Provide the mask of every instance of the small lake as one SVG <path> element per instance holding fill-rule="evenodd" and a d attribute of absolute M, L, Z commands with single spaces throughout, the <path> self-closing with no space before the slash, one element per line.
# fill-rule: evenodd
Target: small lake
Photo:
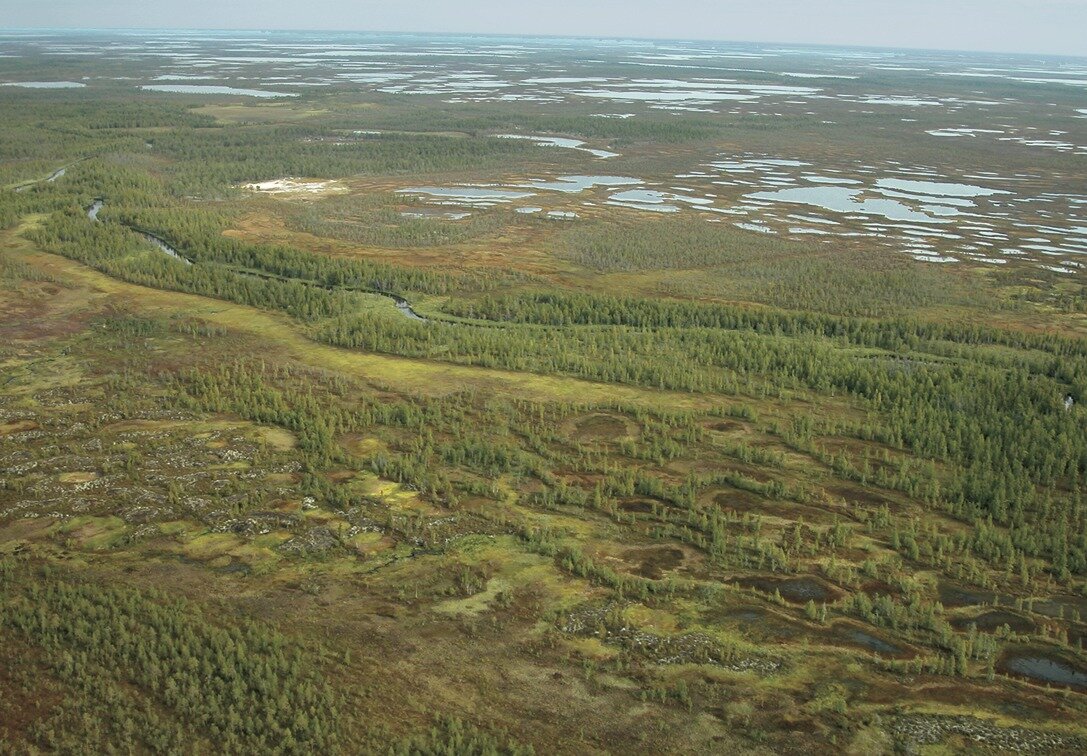
<path fill-rule="evenodd" d="M 9 82 L 0 84 L 0 86 L 11 86 L 32 89 L 67 89 L 84 88 L 86 85 L 82 83 L 69 81 L 28 81 L 26 82 Z"/>
<path fill-rule="evenodd" d="M 880 216 L 892 221 L 926 223 L 946 222 L 917 211 L 894 199 L 870 199 L 858 200 L 863 190 L 829 185 L 820 185 L 807 187 L 797 187 L 771 191 L 758 192 L 747 195 L 746 199 L 772 202 L 789 203 L 813 206 L 836 213 L 853 213 Z"/>
<path fill-rule="evenodd" d="M 404 211 L 400 213 L 401 217 L 414 220 L 462 220 L 471 216 L 470 212 L 439 211 L 423 209 L 418 210 Z"/>
<path fill-rule="evenodd" d="M 840 635 L 849 642 L 860 646 L 881 655 L 896 657 L 906 655 L 906 650 L 884 639 L 858 628 L 849 627 L 842 629 Z"/>
<path fill-rule="evenodd" d="M 411 187 L 399 190 L 396 193 L 405 194 L 425 195 L 472 204 L 479 203 L 506 203 L 535 196 L 532 192 L 519 191 L 515 190 L 485 187 L 461 186 L 463 187 Z"/>
<path fill-rule="evenodd" d="M 494 136 L 504 139 L 525 140 L 531 141 L 538 146 L 545 147 L 554 147 L 577 150 L 589 153 L 595 157 L 603 159 L 618 157 L 619 153 L 585 147 L 585 141 L 568 138 L 535 136 L 527 135 L 502 134 Z"/>
<path fill-rule="evenodd" d="M 770 594 L 776 591 L 787 601 L 794 603 L 805 603 L 810 600 L 817 601 L 833 601 L 840 593 L 814 578 L 809 577 L 778 578 L 755 576 L 734 581 L 742 587 L 751 588 Z"/>
<path fill-rule="evenodd" d="M 191 94 L 231 95 L 261 98 L 298 97 L 298 93 L 288 93 L 266 90 L 247 89 L 215 85 L 191 85 L 173 84 L 171 85 L 141 85 L 140 89 L 150 91 L 170 93 Z"/>
<path fill-rule="evenodd" d="M 1045 683 L 1087 691 L 1087 671 L 1044 651 L 1024 651 L 1010 653 L 1001 662 L 1000 666 L 1002 670 L 1014 675 L 1024 677 L 1036 682 Z"/>
<path fill-rule="evenodd" d="M 527 189 L 554 191 L 565 193 L 579 193 L 597 187 L 612 187 L 640 185 L 644 182 L 640 179 L 631 177 L 617 176 L 572 175 L 568 176 L 560 176 L 553 181 L 536 180 L 523 186 Z"/>

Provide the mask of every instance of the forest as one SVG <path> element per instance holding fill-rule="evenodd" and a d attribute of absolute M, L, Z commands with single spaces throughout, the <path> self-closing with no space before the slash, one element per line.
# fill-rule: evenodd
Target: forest
<path fill-rule="evenodd" d="M 872 253 L 867 240 L 785 239 L 702 214 L 696 202 L 673 214 L 616 206 L 602 193 L 555 199 L 539 189 L 532 214 L 497 202 L 426 201 L 402 187 L 531 187 L 529 176 L 583 177 L 610 158 L 495 135 L 520 132 L 564 137 L 617 151 L 615 175 L 675 176 L 733 144 L 805 142 L 823 118 L 673 111 L 623 102 L 636 116 L 526 100 L 472 102 L 315 86 L 312 94 L 255 105 L 200 95 L 134 94 L 114 82 L 97 93 L 0 89 L 0 389 L 0 684 L 0 752 L 502 754 L 684 752 L 818 753 L 1079 752 L 1087 741 L 1087 423 L 1087 360 L 1080 272 L 1063 279 L 1013 261 L 997 272 Z M 902 129 L 901 119 L 833 110 L 834 117 Z M 275 193 L 246 186 L 284 178 L 319 188 Z M 965 151 L 984 171 L 990 153 Z"/>

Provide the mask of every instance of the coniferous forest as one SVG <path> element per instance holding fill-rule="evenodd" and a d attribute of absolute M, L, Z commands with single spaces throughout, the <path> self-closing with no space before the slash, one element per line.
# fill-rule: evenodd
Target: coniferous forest
<path fill-rule="evenodd" d="M 37 42 L 0 33 L 0 753 L 1073 753 L 1087 748 L 1087 279 L 1075 257 L 1087 251 L 1076 219 L 1087 185 L 1080 152 L 1050 151 L 1012 138 L 1052 107 L 1046 126 L 1087 140 L 1073 91 L 1064 85 L 999 79 L 970 81 L 1010 111 L 973 114 L 990 128 L 1008 129 L 1002 143 L 973 135 L 959 141 L 954 175 L 935 106 L 905 119 L 869 93 L 904 91 L 961 107 L 967 84 L 907 67 L 847 69 L 817 50 L 797 53 L 786 67 L 841 80 L 806 93 L 768 69 L 742 69 L 750 99 L 695 100 L 687 111 L 640 91 L 611 102 L 608 87 L 706 88 L 702 64 L 693 73 L 621 48 L 529 44 L 528 53 L 505 50 L 479 74 L 459 71 L 474 43 L 407 38 L 381 42 L 389 79 L 356 73 L 349 52 L 299 63 L 244 55 L 215 34 L 189 43 L 231 84 L 224 93 L 176 83 L 190 52 L 155 64 L 117 52 L 77 64 Z M 802 192 L 800 181 L 857 194 L 834 216 Z M 300 57 L 313 39 L 260 38 Z M 564 76 L 531 78 L 500 55 Z M 66 44 L 108 49 L 114 38 L 73 38 Z M 960 59 L 933 57 L 933 70 L 956 71 Z"/>

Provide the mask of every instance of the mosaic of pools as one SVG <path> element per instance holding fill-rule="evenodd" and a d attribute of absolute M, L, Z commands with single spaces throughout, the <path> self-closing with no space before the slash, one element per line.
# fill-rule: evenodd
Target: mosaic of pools
<path fill-rule="evenodd" d="M 277 33 L 112 32 L 108 41 L 41 31 L 0 33 L 0 54 L 6 58 L 39 55 L 79 60 L 139 62 L 144 76 L 130 79 L 93 74 L 47 81 L 0 77 L 0 86 L 23 90 L 133 88 L 167 97 L 218 96 L 235 99 L 297 100 L 312 92 L 349 90 L 386 97 L 433 98 L 456 104 L 516 102 L 577 105 L 598 119 L 635 120 L 657 111 L 678 119 L 709 115 L 822 119 L 830 127 L 843 117 L 891 120 L 914 137 L 945 149 L 950 159 L 939 165 L 911 165 L 891 154 L 858 159 L 813 159 L 810 154 L 761 154 L 739 150 L 708 155 L 677 176 L 644 175 L 623 167 L 623 144 L 563 134 L 495 133 L 490 137 L 528 141 L 543 149 L 568 151 L 583 157 L 583 173 L 525 176 L 499 183 L 415 186 L 407 180 L 399 191 L 420 205 L 450 206 L 437 213 L 408 209 L 406 217 L 455 221 L 489 208 L 507 207 L 524 216 L 578 221 L 584 209 L 666 214 L 689 213 L 755 233 L 837 243 L 850 239 L 898 251 L 928 262 L 1000 265 L 1017 259 L 1057 273 L 1072 274 L 1082 269 L 1087 247 L 1087 62 L 1081 59 L 742 44 L 358 34 Z M 991 171 L 955 170 L 956 145 L 984 146 L 998 156 Z M 1033 156 L 1065 160 L 1061 170 L 1026 170 Z M 1003 154 L 1015 156 L 1016 170 L 999 170 Z"/>

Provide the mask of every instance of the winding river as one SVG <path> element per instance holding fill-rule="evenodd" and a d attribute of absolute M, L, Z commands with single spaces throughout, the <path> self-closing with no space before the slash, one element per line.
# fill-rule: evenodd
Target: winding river
<path fill-rule="evenodd" d="M 86 159 L 84 158 L 56 170 L 51 174 L 47 178 L 24 183 L 15 187 L 14 191 L 18 193 L 24 191 L 42 183 L 52 183 L 64 176 L 69 168 Z"/>
<path fill-rule="evenodd" d="M 348 289 L 354 291 L 382 296 L 392 300 L 398 312 L 409 319 L 424 322 L 430 322 L 428 318 L 419 315 L 403 297 L 392 293 L 370 289 Z M 122 224 L 141 236 L 147 241 L 166 254 L 186 265 L 192 265 L 193 261 L 184 256 L 163 239 L 157 236 L 129 224 Z M 280 276 L 270 273 L 259 273 L 243 271 L 233 271 L 240 275 L 268 280 L 297 281 L 306 285 L 320 286 L 315 282 L 303 281 Z M 104 199 L 96 199 L 87 211 L 88 218 L 95 222 L 103 222 L 97 217 L 105 205 Z M 331 291 L 337 287 L 323 287 Z"/>

